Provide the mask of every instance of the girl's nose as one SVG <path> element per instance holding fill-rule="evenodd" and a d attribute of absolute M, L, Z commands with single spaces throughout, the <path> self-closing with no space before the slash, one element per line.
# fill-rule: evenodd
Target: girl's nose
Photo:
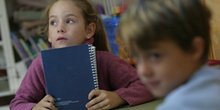
<path fill-rule="evenodd" d="M 62 23 L 58 25 L 57 30 L 58 33 L 65 33 L 66 32 L 65 27 Z"/>

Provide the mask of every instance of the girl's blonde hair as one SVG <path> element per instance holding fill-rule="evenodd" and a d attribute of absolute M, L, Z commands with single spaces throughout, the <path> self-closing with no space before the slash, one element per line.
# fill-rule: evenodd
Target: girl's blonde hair
<path fill-rule="evenodd" d="M 85 27 L 87 27 L 90 23 L 94 23 L 96 24 L 96 28 L 95 33 L 93 36 L 94 37 L 94 41 L 93 45 L 97 48 L 95 49 L 101 51 L 106 51 L 110 52 L 109 46 L 107 38 L 104 27 L 102 21 L 97 12 L 93 9 L 92 2 L 90 2 L 87 0 L 67 0 L 69 1 L 73 1 L 77 7 L 81 10 L 81 13 L 84 19 Z M 46 23 L 45 24 L 41 35 L 46 36 L 48 36 L 49 14 L 50 9 L 55 2 L 60 1 L 60 0 L 52 0 L 48 5 L 45 10 L 44 12 L 43 19 Z M 65 0 L 62 0 L 63 1 Z"/>

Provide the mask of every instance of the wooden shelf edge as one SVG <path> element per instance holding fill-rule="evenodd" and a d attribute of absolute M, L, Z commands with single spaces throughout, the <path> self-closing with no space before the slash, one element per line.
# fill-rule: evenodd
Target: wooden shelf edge
<path fill-rule="evenodd" d="M 6 96 L 15 95 L 16 92 L 14 91 L 3 91 L 5 92 L 0 92 L 0 97 Z"/>

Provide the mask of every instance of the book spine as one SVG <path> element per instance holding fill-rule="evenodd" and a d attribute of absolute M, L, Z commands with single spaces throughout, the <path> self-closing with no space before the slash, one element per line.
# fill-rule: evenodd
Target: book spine
<path fill-rule="evenodd" d="M 30 34 L 30 38 L 29 36 L 28 39 L 33 47 L 38 54 L 40 51 L 40 50 L 37 45 L 37 44 L 33 38 L 35 36 L 31 35 Z"/>
<path fill-rule="evenodd" d="M 13 41 L 17 46 L 22 54 L 24 58 L 27 58 L 28 56 L 25 51 L 24 48 L 23 48 L 15 34 L 12 32 L 11 33 L 11 37 Z"/>
<path fill-rule="evenodd" d="M 34 59 L 32 54 L 27 45 L 24 41 L 23 39 L 19 39 L 20 42 L 26 52 L 31 60 L 33 61 Z"/>
<path fill-rule="evenodd" d="M 13 40 L 11 40 L 11 41 L 13 45 L 13 46 L 21 59 L 24 59 L 25 58 L 21 52 L 19 48 Z"/>
<path fill-rule="evenodd" d="M 31 63 L 30 58 L 29 60 L 28 56 L 26 52 L 20 43 L 20 42 L 17 37 L 15 33 L 13 32 L 11 32 L 11 37 L 13 41 L 16 46 L 16 49 L 17 47 L 20 51 L 20 53 L 22 53 L 23 58 L 27 63 L 27 65 L 30 65 Z"/>
<path fill-rule="evenodd" d="M 96 58 L 96 54 L 95 47 L 90 44 L 88 44 L 88 47 L 90 56 L 91 66 L 93 77 L 95 89 L 99 89 L 98 79 L 97 70 Z"/>
<path fill-rule="evenodd" d="M 39 47 L 40 51 L 44 50 L 44 49 L 40 43 L 38 41 L 37 46 Z"/>
<path fill-rule="evenodd" d="M 49 49 L 49 47 L 42 38 L 39 38 L 38 40 L 40 44 L 43 48 L 45 50 Z"/>

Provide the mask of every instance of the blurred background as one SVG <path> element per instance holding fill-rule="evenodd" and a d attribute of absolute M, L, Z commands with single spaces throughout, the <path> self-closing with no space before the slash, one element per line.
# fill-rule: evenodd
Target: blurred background
<path fill-rule="evenodd" d="M 38 35 L 37 32 L 39 32 L 39 28 L 42 24 L 42 15 L 44 8 L 48 5 L 49 0 L 0 0 L 0 58 L 0 110 L 9 110 L 8 105 L 16 92 L 23 78 L 26 73 L 27 69 L 33 60 L 39 55 L 41 50 L 50 49 L 50 43 L 45 38 Z M 95 9 L 96 9 L 103 21 L 103 22 L 111 49 L 112 53 L 116 56 L 123 59 L 132 65 L 136 64 L 132 59 L 132 57 L 124 44 L 119 38 L 116 34 L 119 23 L 120 17 L 124 12 L 128 6 L 131 0 L 91 0 L 94 4 Z M 220 0 L 201 0 L 212 10 L 213 16 L 211 22 L 211 47 L 209 60 L 209 64 L 213 66 L 219 66 L 220 62 L 220 10 Z"/>

